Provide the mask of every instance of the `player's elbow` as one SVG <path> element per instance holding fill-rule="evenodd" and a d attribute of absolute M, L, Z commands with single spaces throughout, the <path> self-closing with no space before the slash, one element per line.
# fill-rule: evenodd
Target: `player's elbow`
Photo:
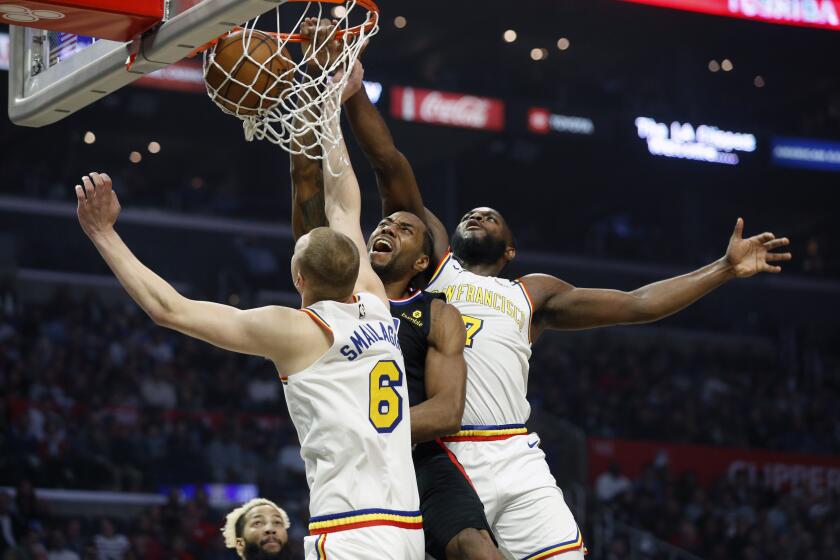
<path fill-rule="evenodd" d="M 449 435 L 457 432 L 460 430 L 464 409 L 465 399 L 463 394 L 459 394 L 456 399 L 452 400 L 446 409 L 445 414 L 441 415 L 441 430 L 445 433 L 442 435 Z"/>
<path fill-rule="evenodd" d="M 459 407 L 461 408 L 453 407 L 443 420 L 441 427 L 441 436 L 450 435 L 459 431 L 463 414 L 463 404 Z"/>
<path fill-rule="evenodd" d="M 628 319 L 625 323 L 633 323 L 640 324 L 653 322 L 665 316 L 655 301 L 644 294 L 639 294 L 634 292 L 630 294 L 630 299 L 626 305 Z"/>
<path fill-rule="evenodd" d="M 368 155 L 368 159 L 375 172 L 381 174 L 387 174 L 394 173 L 408 165 L 407 157 L 392 145 L 372 150 Z"/>

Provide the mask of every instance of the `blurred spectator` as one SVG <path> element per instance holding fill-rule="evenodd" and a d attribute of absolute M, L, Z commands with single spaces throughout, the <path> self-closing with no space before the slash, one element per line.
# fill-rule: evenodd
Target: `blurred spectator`
<path fill-rule="evenodd" d="M 100 532 L 95 536 L 94 541 L 96 548 L 98 560 L 122 560 L 123 556 L 130 546 L 128 539 L 125 535 L 117 533 L 112 521 L 106 518 L 101 520 L 100 528 Z"/>
<path fill-rule="evenodd" d="M 59 530 L 54 530 L 50 536 L 47 552 L 47 556 L 48 560 L 80 560 L 80 556 L 68 547 L 63 533 Z"/>
<path fill-rule="evenodd" d="M 616 463 L 612 463 L 607 471 L 603 473 L 597 478 L 595 492 L 599 500 L 603 502 L 608 502 L 630 490 L 631 484 L 628 478 L 620 472 L 620 466 Z"/>
<path fill-rule="evenodd" d="M 11 507 L 12 501 L 9 495 L 4 491 L 0 491 L 0 552 L 16 547 L 19 536 L 22 530 L 22 524 L 18 516 L 12 512 Z"/>

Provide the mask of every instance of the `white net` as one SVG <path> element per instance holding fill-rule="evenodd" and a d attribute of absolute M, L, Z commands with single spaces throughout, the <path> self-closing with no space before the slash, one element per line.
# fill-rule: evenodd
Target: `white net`
<path fill-rule="evenodd" d="M 281 26 L 280 6 L 275 10 L 276 32 L 270 33 L 257 29 L 257 19 L 226 36 L 204 54 L 204 74 L 209 96 L 221 110 L 242 120 L 246 140 L 267 140 L 294 154 L 302 154 L 314 159 L 324 159 L 325 152 L 340 140 L 340 104 L 323 102 L 328 99 L 338 98 L 346 85 L 350 72 L 367 40 L 378 31 L 378 12 L 370 0 L 352 0 L 330 7 L 318 2 L 300 3 L 303 8 L 294 25 L 284 30 Z M 312 40 L 293 45 L 309 17 L 322 23 Z M 299 51 L 295 61 L 294 51 Z"/>

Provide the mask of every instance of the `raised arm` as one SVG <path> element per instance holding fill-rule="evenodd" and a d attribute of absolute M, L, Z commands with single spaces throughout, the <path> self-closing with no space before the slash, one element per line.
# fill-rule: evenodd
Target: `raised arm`
<path fill-rule="evenodd" d="M 341 132 L 338 119 L 330 119 L 323 125 L 333 127 L 330 136 L 338 139 L 337 145 L 325 147 L 326 153 L 324 177 L 325 212 L 330 228 L 347 236 L 352 240 L 358 249 L 360 256 L 359 275 L 354 292 L 366 291 L 380 297 L 387 307 L 389 302 L 382 282 L 373 270 L 370 263 L 367 246 L 360 226 L 361 199 L 358 181 L 352 167 Z M 328 111 L 337 111 L 338 99 L 327 99 Z"/>
<path fill-rule="evenodd" d="M 777 264 L 791 259 L 791 253 L 776 253 L 770 251 L 790 244 L 787 238 L 777 238 L 769 232 L 743 240 L 743 220 L 738 218 L 724 257 L 693 272 L 647 285 L 631 292 L 612 290 L 578 288 L 551 276 L 539 274 L 526 276 L 521 280 L 531 295 L 535 307 L 532 328 L 532 341 L 545 329 L 583 329 L 610 325 L 644 323 L 659 320 L 683 309 L 731 279 L 749 277 L 761 272 L 779 273 L 782 268 Z"/>
<path fill-rule="evenodd" d="M 428 339 L 429 345 L 426 356 L 425 371 L 425 385 L 427 400 L 411 408 L 411 428 L 412 442 L 417 443 L 427 441 L 455 433 L 459 430 L 464 408 L 467 370 L 463 355 L 466 336 L 465 328 L 460 312 L 454 307 L 441 300 L 432 300 L 431 311 L 431 329 Z"/>
<path fill-rule="evenodd" d="M 83 178 L 83 184 L 75 187 L 78 204 L 77 213 L 81 226 L 130 296 L 150 317 L 155 323 L 228 350 L 270 358 L 277 363 L 289 363 L 293 372 L 295 355 L 310 338 L 319 335 L 309 318 L 299 311 L 275 306 L 244 310 L 211 302 L 191 300 L 181 295 L 168 283 L 140 262 L 113 228 L 121 208 L 107 174 L 92 173 Z"/>
<path fill-rule="evenodd" d="M 311 131 L 292 139 L 294 149 L 290 156 L 290 171 L 292 182 L 292 227 L 295 240 L 315 228 L 328 226 L 324 208 L 323 175 L 320 158 L 322 154 L 320 146 L 316 143 L 315 134 Z M 302 45 L 305 57 L 310 59 L 305 71 L 315 76 L 324 67 L 328 66 L 340 45 L 334 38 L 335 30 L 335 23 L 328 20 L 319 21 L 315 18 L 306 18 L 301 27 Z M 342 103 L 361 87 L 363 69 L 358 64 L 349 77 L 347 86 L 342 94 Z M 314 106 L 300 118 L 314 121 L 320 117 L 320 107 Z M 305 89 L 300 93 L 299 102 L 306 103 L 319 93 L 314 90 Z M 310 57 L 311 50 L 322 46 L 317 57 Z M 303 129 L 305 123 L 297 122 L 297 126 Z"/>
<path fill-rule="evenodd" d="M 423 199 L 411 166 L 406 157 L 397 149 L 392 136 L 384 120 L 368 97 L 364 87 L 346 100 L 345 111 L 355 138 L 375 172 L 382 205 L 383 217 L 398 211 L 408 211 L 420 217 L 431 231 L 435 247 L 434 261 L 439 260 L 448 248 L 449 237 L 445 228 L 439 220 L 424 206 Z"/>

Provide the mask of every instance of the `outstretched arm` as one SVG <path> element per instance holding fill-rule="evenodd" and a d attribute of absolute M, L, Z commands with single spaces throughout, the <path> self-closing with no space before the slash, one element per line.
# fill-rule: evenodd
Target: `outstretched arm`
<path fill-rule="evenodd" d="M 389 302 L 382 282 L 373 270 L 370 263 L 367 246 L 360 226 L 361 198 L 358 181 L 352 167 L 341 132 L 338 119 L 330 119 L 323 126 L 332 127 L 329 136 L 338 139 L 337 144 L 326 147 L 325 170 L 324 174 L 325 212 L 330 228 L 349 237 L 357 247 L 360 257 L 359 275 L 354 292 L 365 291 L 380 297 L 387 307 Z M 328 111 L 337 111 L 338 99 L 327 99 Z"/>
<path fill-rule="evenodd" d="M 384 120 L 368 97 L 365 89 L 361 88 L 355 95 L 349 97 L 345 105 L 346 113 L 355 137 L 376 174 L 377 185 L 382 203 L 383 217 L 398 211 L 409 211 L 421 218 L 430 229 L 434 242 L 434 260 L 438 261 L 448 248 L 448 236 L 445 228 L 439 220 L 424 206 L 423 199 L 411 166 L 407 159 L 396 147 L 392 136 Z"/>
<path fill-rule="evenodd" d="M 777 238 L 769 232 L 746 239 L 742 238 L 744 221 L 739 217 L 724 257 L 691 273 L 650 284 L 631 292 L 612 290 L 577 288 L 554 277 L 538 274 L 526 276 L 522 280 L 532 297 L 535 309 L 532 330 L 533 341 L 545 329 L 583 329 L 609 325 L 643 323 L 659 320 L 681 310 L 733 278 L 746 278 L 761 272 L 779 273 L 782 268 L 775 263 L 791 260 L 791 253 L 775 253 L 770 251 L 790 244 L 787 238 Z"/>
<path fill-rule="evenodd" d="M 274 306 L 245 310 L 210 302 L 191 300 L 181 295 L 168 283 L 140 262 L 124 243 L 113 227 L 121 209 L 110 179 L 106 174 L 92 173 L 83 178 L 83 184 L 75 187 L 78 204 L 77 213 L 81 226 L 132 299 L 159 325 L 170 328 L 228 350 L 270 358 L 276 361 L 285 359 L 296 346 L 305 342 L 305 338 L 312 329 L 308 317 L 296 310 Z"/>
<path fill-rule="evenodd" d="M 466 336 L 465 328 L 460 312 L 454 307 L 439 300 L 433 300 L 431 308 L 432 320 L 425 366 L 425 384 L 427 400 L 411 408 L 411 428 L 412 442 L 417 443 L 427 441 L 455 433 L 459 430 L 464 408 L 467 370 L 463 355 Z"/>

